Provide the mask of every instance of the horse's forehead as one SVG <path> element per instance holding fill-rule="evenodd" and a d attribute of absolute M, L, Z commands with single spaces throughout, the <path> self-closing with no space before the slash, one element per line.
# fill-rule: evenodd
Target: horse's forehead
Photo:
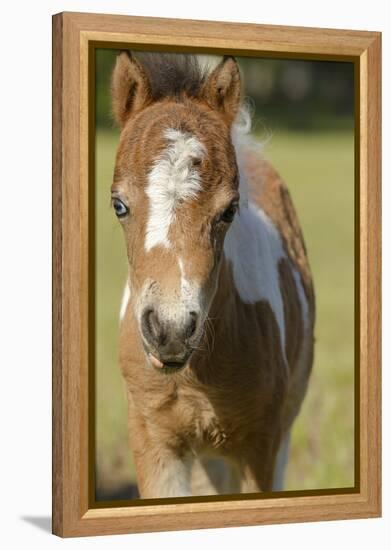
<path fill-rule="evenodd" d="M 183 221 L 188 224 L 189 220 L 194 224 L 193 231 L 198 227 L 197 219 L 201 220 L 215 204 L 224 203 L 231 190 L 233 178 L 232 173 L 235 166 L 228 128 L 211 112 L 189 108 L 185 109 L 182 105 L 163 104 L 158 110 L 156 105 L 151 107 L 130 123 L 121 137 L 121 147 L 117 160 L 118 172 L 116 179 L 126 185 L 130 196 L 137 197 L 136 204 L 145 228 L 144 248 L 146 252 L 157 246 L 172 248 L 175 243 L 176 225 Z"/>
<path fill-rule="evenodd" d="M 144 151 L 138 151 L 147 158 L 164 146 L 167 140 L 167 131 L 173 129 L 202 138 L 207 148 L 210 141 L 229 135 L 229 130 L 218 115 L 209 108 L 192 100 L 188 100 L 182 103 L 170 100 L 166 100 L 152 105 L 139 113 L 135 119 L 130 119 L 124 130 L 125 141 L 134 142 L 143 141 L 151 146 Z"/>
<path fill-rule="evenodd" d="M 186 202 L 196 201 L 202 190 L 202 178 L 200 170 L 200 165 L 207 153 L 206 148 L 200 139 L 191 133 L 173 128 L 166 128 L 163 133 L 166 140 L 166 146 L 153 163 L 147 177 L 147 184 L 145 188 L 145 192 L 149 200 L 149 209 L 146 230 L 145 249 L 148 251 L 159 245 L 169 248 L 171 244 L 169 238 L 169 230 L 175 219 L 176 211 Z"/>
<path fill-rule="evenodd" d="M 180 102 L 167 100 L 153 104 L 139 113 L 136 117 L 130 119 L 122 130 L 116 165 L 116 181 L 127 180 L 137 186 L 144 186 L 148 175 L 156 162 L 169 149 L 173 158 L 177 158 L 179 163 L 190 157 L 195 160 L 203 155 L 213 163 L 210 169 L 217 165 L 223 172 L 230 156 L 230 130 L 216 113 L 204 105 L 191 100 Z"/>

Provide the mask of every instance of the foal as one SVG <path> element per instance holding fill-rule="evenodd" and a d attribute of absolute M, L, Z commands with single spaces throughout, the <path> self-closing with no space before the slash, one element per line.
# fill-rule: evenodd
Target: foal
<path fill-rule="evenodd" d="M 191 55 L 141 54 L 136 58 L 125 51 L 118 56 L 112 79 L 113 111 L 121 132 L 112 187 L 112 204 L 125 234 L 129 271 L 121 312 L 120 341 L 120 364 L 126 386 L 129 410 L 129 426 L 140 494 L 143 498 L 184 496 L 202 494 L 268 491 L 282 489 L 283 470 L 287 460 L 290 429 L 305 394 L 313 356 L 314 296 L 309 266 L 300 227 L 287 189 L 273 168 L 258 156 L 243 135 L 240 73 L 235 58 L 225 57 L 209 75 Z"/>

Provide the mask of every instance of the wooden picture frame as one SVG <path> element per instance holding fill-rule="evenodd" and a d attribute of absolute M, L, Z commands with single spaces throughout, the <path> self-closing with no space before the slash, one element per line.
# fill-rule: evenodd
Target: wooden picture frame
<path fill-rule="evenodd" d="M 53 533 L 62 537 L 106 534 L 251 525 L 291 522 L 376 517 L 381 514 L 381 383 L 380 376 L 381 218 L 381 125 L 380 121 L 381 35 L 376 32 L 303 28 L 74 13 L 62 13 L 53 16 Z M 93 372 L 89 367 L 93 358 L 88 347 L 92 329 L 89 293 L 89 260 L 93 251 L 89 245 L 91 218 L 89 203 L 93 168 L 89 160 L 89 133 L 94 106 L 88 85 L 94 68 L 92 55 L 96 47 L 130 47 L 221 53 L 284 58 L 342 60 L 354 63 L 356 79 L 356 204 L 356 411 L 356 484 L 352 490 L 304 491 L 291 493 L 239 496 L 235 499 L 171 499 L 166 503 L 148 501 L 125 507 L 98 507 L 92 502 L 91 423 Z"/>

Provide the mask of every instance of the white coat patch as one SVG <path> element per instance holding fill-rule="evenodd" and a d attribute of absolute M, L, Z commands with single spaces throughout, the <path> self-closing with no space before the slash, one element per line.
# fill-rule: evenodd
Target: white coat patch
<path fill-rule="evenodd" d="M 120 310 L 119 319 L 120 317 L 120 322 L 122 321 L 125 315 L 130 297 L 130 291 L 129 284 L 130 283 L 126 282 L 121 303 Z"/>
<path fill-rule="evenodd" d="M 202 309 L 202 295 L 200 285 L 195 282 L 186 279 L 185 272 L 185 268 L 182 260 L 179 256 L 178 263 L 181 275 L 180 288 L 180 300 L 175 304 L 178 311 L 176 315 L 178 318 L 182 317 L 182 323 L 186 318 L 190 310 L 198 314 Z"/>
<path fill-rule="evenodd" d="M 175 215 L 175 208 L 178 203 L 195 198 L 201 188 L 200 176 L 193 163 L 194 159 L 202 159 L 205 153 L 205 148 L 197 138 L 188 133 L 173 129 L 167 129 L 164 134 L 165 138 L 169 141 L 169 145 L 154 165 L 149 174 L 146 192 L 149 199 L 149 216 L 146 229 L 145 248 L 147 252 L 155 246 L 159 245 L 169 248 L 168 232 Z"/>
<path fill-rule="evenodd" d="M 262 300 L 268 301 L 274 313 L 279 327 L 283 353 L 285 357 L 285 327 L 283 303 L 280 288 L 278 265 L 280 259 L 286 257 L 280 237 L 274 225 L 262 209 L 256 207 L 251 202 L 246 205 L 242 205 L 226 236 L 224 250 L 227 259 L 231 261 L 235 286 L 242 300 L 246 303 L 252 304 Z"/>
<path fill-rule="evenodd" d="M 249 148 L 255 150 L 260 148 L 248 135 L 251 128 L 251 119 L 248 109 L 242 108 L 232 129 L 232 139 L 235 149 L 239 172 L 240 208 L 225 238 L 224 251 L 227 259 L 231 261 L 235 286 L 242 300 L 251 304 L 261 300 L 268 301 L 276 318 L 280 332 L 282 352 L 287 367 L 285 351 L 285 324 L 283 302 L 281 294 L 278 267 L 279 260 L 286 256 L 279 233 L 270 219 L 260 207 L 256 206 L 250 201 L 242 152 Z"/>
<path fill-rule="evenodd" d="M 191 283 L 186 279 L 184 269 L 184 265 L 182 259 L 178 257 L 178 262 L 181 274 L 181 299 L 183 303 L 190 304 L 193 302 L 195 302 L 194 306 L 197 311 L 199 309 L 198 298 L 199 290 L 197 286 Z"/>
<path fill-rule="evenodd" d="M 171 497 L 183 497 L 192 495 L 191 488 L 191 472 L 192 460 L 186 457 L 183 460 L 179 459 L 172 459 L 162 465 L 158 460 L 156 464 L 156 469 L 160 469 L 153 487 L 154 497 L 164 498 Z"/>

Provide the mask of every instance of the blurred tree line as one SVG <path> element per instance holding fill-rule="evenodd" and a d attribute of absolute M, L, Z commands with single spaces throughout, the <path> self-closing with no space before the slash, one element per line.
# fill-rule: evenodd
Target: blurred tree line
<path fill-rule="evenodd" d="M 322 130 L 352 129 L 354 122 L 354 68 L 351 62 L 305 61 L 238 57 L 244 81 L 245 94 L 253 110 L 256 131 L 273 130 L 280 128 L 305 131 Z M 96 51 L 96 94 L 100 97 L 96 103 L 96 124 L 100 127 L 113 127 L 110 97 L 110 78 L 118 50 L 100 49 Z"/>

